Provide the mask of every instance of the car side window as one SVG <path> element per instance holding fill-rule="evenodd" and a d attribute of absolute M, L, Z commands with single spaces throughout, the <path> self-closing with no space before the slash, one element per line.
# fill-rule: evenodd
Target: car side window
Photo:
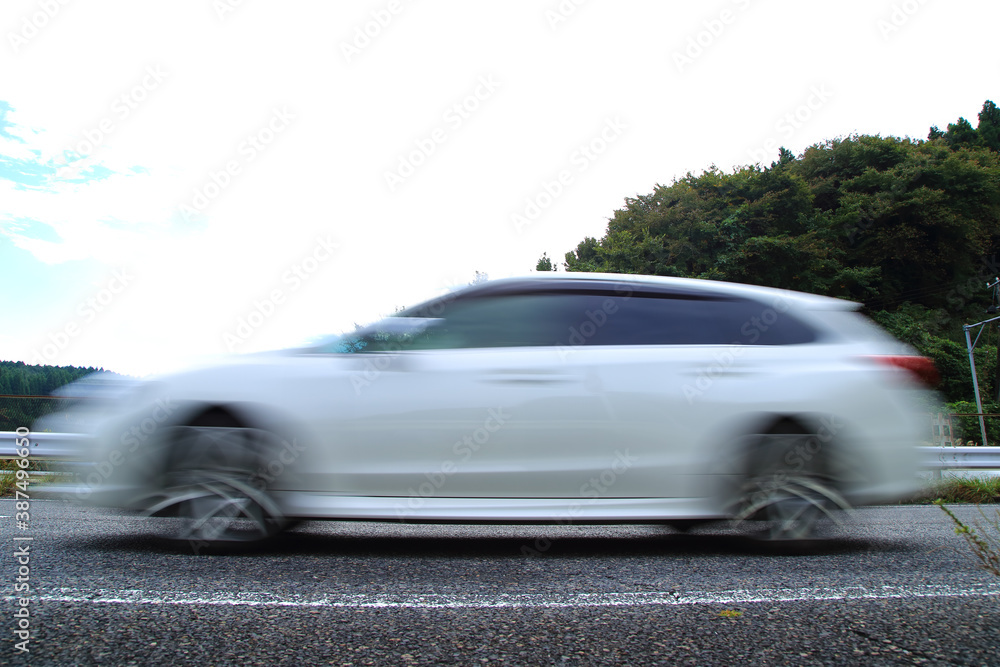
<path fill-rule="evenodd" d="M 317 349 L 325 353 L 371 353 L 421 350 L 553 345 L 559 333 L 559 320 L 546 311 L 553 303 L 551 296 L 531 294 L 513 294 L 440 301 L 387 318 L 352 333 L 344 335 Z"/>
<path fill-rule="evenodd" d="M 415 341 L 412 349 L 484 348 L 552 345 L 558 332 L 559 320 L 553 318 L 550 309 L 553 301 L 550 295 L 534 294 L 511 294 L 490 296 L 455 301 L 446 305 L 438 322 Z"/>
<path fill-rule="evenodd" d="M 565 296 L 577 304 L 569 312 L 574 316 L 564 325 L 559 345 L 780 345 L 810 342 L 817 336 L 813 330 L 792 316 L 751 300 L 680 295 L 640 294 L 626 295 L 575 294 Z"/>

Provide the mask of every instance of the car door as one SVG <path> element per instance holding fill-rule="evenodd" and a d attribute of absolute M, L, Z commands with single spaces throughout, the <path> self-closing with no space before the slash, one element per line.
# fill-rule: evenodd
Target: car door
<path fill-rule="evenodd" d="M 330 353 L 329 377 L 314 380 L 326 387 L 318 393 L 331 403 L 320 430 L 329 435 L 329 453 L 307 474 L 309 487 L 350 495 L 442 497 L 563 497 L 580 487 L 574 474 L 572 484 L 566 482 L 566 470 L 590 471 L 601 457 L 593 449 L 593 423 L 601 421 L 601 400 L 585 387 L 585 374 L 562 358 L 556 346 L 555 321 L 544 312 L 548 301 L 532 294 L 510 294 L 456 301 L 433 318 L 391 318 L 347 344 L 353 351 Z M 422 327 L 413 335 L 402 335 L 398 319 L 420 319 Z"/>

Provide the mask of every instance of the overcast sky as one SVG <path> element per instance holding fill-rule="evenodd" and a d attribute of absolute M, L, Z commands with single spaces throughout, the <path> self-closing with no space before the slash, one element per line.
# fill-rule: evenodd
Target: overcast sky
<path fill-rule="evenodd" d="M 478 270 L 494 278 L 530 272 L 543 251 L 559 261 L 586 236 L 603 236 L 608 218 L 625 200 L 691 172 L 774 161 L 782 144 L 798 154 L 813 143 L 858 132 L 925 138 L 929 127 L 976 116 L 986 98 L 998 101 L 996 35 L 1000 6 L 995 0 L 724 0 L 697 2 L 631 0 L 279 2 L 224 0 L 146 2 L 6 0 L 0 30 L 0 360 L 93 366 L 134 374 L 168 371 L 213 355 L 284 347 L 324 333 L 339 332 L 474 279 Z"/>

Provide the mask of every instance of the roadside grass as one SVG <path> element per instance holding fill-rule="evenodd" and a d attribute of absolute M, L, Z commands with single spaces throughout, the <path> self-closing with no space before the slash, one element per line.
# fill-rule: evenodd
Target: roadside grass
<path fill-rule="evenodd" d="M 0 497 L 13 497 L 17 481 L 17 471 L 21 469 L 17 462 L 17 459 L 0 459 Z M 29 461 L 27 472 L 51 472 L 50 466 L 47 462 L 37 461 Z M 33 475 L 30 479 L 30 485 L 40 484 L 41 480 Z M 59 476 L 54 474 L 47 477 L 47 481 L 52 482 L 58 480 Z"/>
<path fill-rule="evenodd" d="M 949 477 L 941 480 L 929 482 L 924 489 L 909 499 L 903 501 L 899 504 L 933 504 L 939 501 L 949 504 L 989 504 L 1000 503 L 1000 477 L 968 478 Z"/>
<path fill-rule="evenodd" d="M 18 467 L 14 459 L 5 459 L 0 461 L 0 496 L 4 497 L 13 495 L 14 486 L 16 481 L 16 471 Z"/>
<path fill-rule="evenodd" d="M 996 576 L 1000 576 L 1000 510 L 996 511 L 995 517 L 989 517 L 980 505 L 1000 503 L 1000 477 L 948 477 L 941 480 L 929 482 L 921 492 L 900 504 L 936 504 L 955 524 L 955 533 L 965 541 L 982 568 Z M 971 526 L 959 519 L 953 511 L 946 506 L 950 504 L 976 504 L 981 520 L 973 521 Z"/>
<path fill-rule="evenodd" d="M 975 520 L 974 526 L 970 526 L 961 521 L 945 504 L 941 499 L 934 502 L 955 522 L 955 533 L 963 538 L 979 562 L 981 567 L 996 576 L 1000 576 L 1000 509 L 996 513 L 996 518 L 990 518 L 980 507 L 979 511 L 984 523 Z"/>

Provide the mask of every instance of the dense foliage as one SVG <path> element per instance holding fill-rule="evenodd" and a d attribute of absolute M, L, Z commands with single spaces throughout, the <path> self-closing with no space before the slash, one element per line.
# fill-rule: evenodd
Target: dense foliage
<path fill-rule="evenodd" d="M 44 396 L 50 394 L 54 390 L 62 386 L 93 373 L 104 370 L 103 368 L 64 366 L 30 365 L 23 362 L 0 361 L 0 395 L 23 395 Z"/>
<path fill-rule="evenodd" d="M 0 431 L 12 431 L 19 427 L 30 427 L 34 420 L 56 408 L 58 401 L 42 398 L 17 398 L 21 396 L 46 396 L 59 387 L 103 369 L 88 367 L 30 365 L 20 362 L 0 361 Z"/>
<path fill-rule="evenodd" d="M 993 295 L 985 284 L 1000 274 L 1000 110 L 991 102 L 985 102 L 976 128 L 963 118 L 943 131 L 932 127 L 927 140 L 861 135 L 835 139 L 808 147 L 799 157 L 783 148 L 777 161 L 768 166 L 752 165 L 725 174 L 714 167 L 698 175 L 690 173 L 668 185 L 657 185 L 652 193 L 627 199 L 624 208 L 614 212 L 603 239 L 585 238 L 565 259 L 566 270 L 681 276 L 759 284 L 845 298 L 866 303 L 866 312 L 894 333 L 934 359 L 945 378 L 941 389 L 949 400 L 971 400 L 972 384 L 961 324 L 985 320 Z M 985 332 L 977 350 L 977 370 L 988 397 L 995 394 L 996 329 Z M 544 255 L 536 269 L 554 269 Z"/>

